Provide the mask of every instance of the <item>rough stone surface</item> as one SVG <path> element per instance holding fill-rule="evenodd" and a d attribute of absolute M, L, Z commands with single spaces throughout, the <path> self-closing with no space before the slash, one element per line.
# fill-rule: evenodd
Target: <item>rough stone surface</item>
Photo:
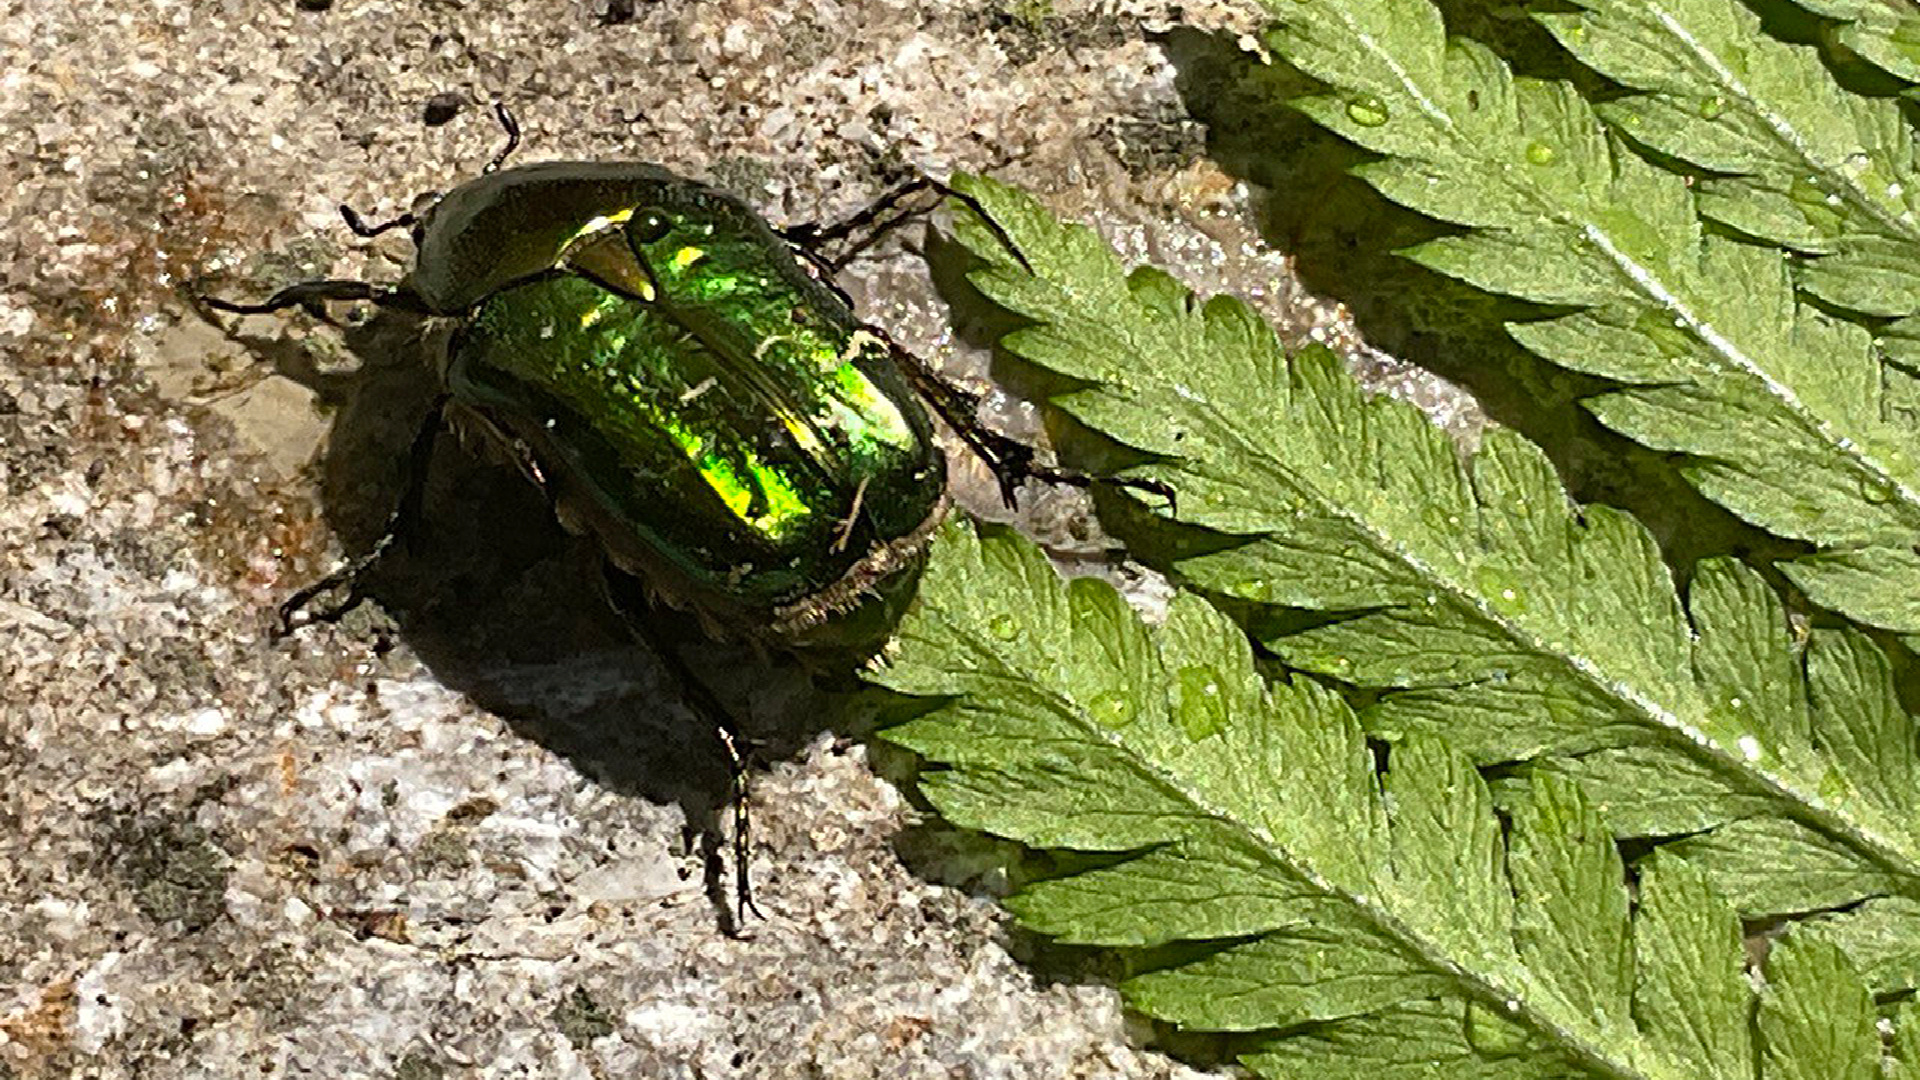
<path fill-rule="evenodd" d="M 1255 26 L 1254 13 L 1223 2 L 512 0 L 479 4 L 328 0 L 9 0 L 0 26 L 0 414 L 0 1077 L 978 1077 L 1177 1077 L 1197 1074 L 1158 1051 L 1100 980 L 1026 967 L 981 875 L 934 832 L 899 840 L 918 814 L 870 768 L 863 744 L 825 729 L 830 700 L 789 671 L 739 650 L 702 650 L 731 703 L 752 718 L 769 764 L 754 780 L 755 884 L 764 914 L 742 939 L 723 934 L 701 848 L 726 789 L 709 737 L 596 594 L 592 558 L 552 526 L 542 498 L 513 474 L 448 443 L 434 461 L 426 533 L 349 619 L 275 639 L 273 605 L 375 534 L 430 387 L 417 329 L 385 316 L 334 328 L 299 314 L 214 322 L 189 301 L 197 289 L 247 297 L 302 276 L 397 278 L 409 253 L 403 234 L 362 242 L 339 226 L 337 202 L 381 218 L 473 174 L 500 140 L 485 103 L 510 101 L 527 132 L 520 158 L 650 159 L 733 188 L 783 223 L 844 216 L 912 170 L 994 169 L 1205 289 L 1248 295 L 1297 340 L 1316 335 L 1360 352 L 1337 312 L 1297 295 L 1284 262 L 1241 224 L 1247 193 L 1203 158 L 1158 34 L 1177 20 L 1231 37 Z M 846 284 L 874 320 L 960 376 L 980 380 L 985 363 L 955 340 L 921 259 L 898 246 L 851 269 Z M 1066 555 L 1106 563 L 1078 501 L 1042 495 L 1029 521 Z M 964 499 L 997 513 L 980 475 L 959 464 Z M 997 393 L 996 416 L 1032 430 L 1032 410 Z"/>

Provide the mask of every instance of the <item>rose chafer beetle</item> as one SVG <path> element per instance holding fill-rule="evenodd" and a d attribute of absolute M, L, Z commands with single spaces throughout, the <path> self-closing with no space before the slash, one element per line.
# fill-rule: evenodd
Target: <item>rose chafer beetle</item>
<path fill-rule="evenodd" d="M 410 274 L 395 286 L 332 279 L 294 284 L 255 304 L 206 299 L 216 311 L 256 315 L 299 306 L 321 316 L 326 301 L 363 301 L 452 324 L 439 375 L 443 393 L 416 440 L 409 492 L 373 551 L 293 597 L 282 610 L 284 627 L 323 590 L 351 584 L 405 531 L 442 420 L 476 431 L 545 489 L 566 526 L 594 538 L 613 564 L 642 580 L 654 596 L 698 615 L 715 633 L 785 647 L 877 647 L 949 505 L 944 457 L 924 406 L 929 405 L 993 468 L 1008 504 L 1019 481 L 1033 477 L 1085 486 L 1086 477 L 1034 464 L 1030 448 L 977 424 L 974 399 L 857 317 L 817 245 L 875 229 L 846 248 L 857 252 L 895 222 L 879 220 L 904 192 L 945 186 L 921 179 L 840 225 L 779 231 L 733 196 L 646 163 L 556 162 L 501 169 L 519 139 L 511 113 L 495 105 L 509 141 L 480 175 L 415 213 L 372 227 L 342 206 L 348 225 L 362 237 L 407 227 L 417 252 Z M 709 712 L 712 701 L 668 643 L 654 641 L 660 656 Z M 725 712 L 713 718 L 739 769 Z"/>

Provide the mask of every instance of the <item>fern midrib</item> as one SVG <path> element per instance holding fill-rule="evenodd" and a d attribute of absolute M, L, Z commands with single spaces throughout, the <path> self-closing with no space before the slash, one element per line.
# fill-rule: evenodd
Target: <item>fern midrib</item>
<path fill-rule="evenodd" d="M 1750 354 L 1687 304 L 1653 272 L 1626 255 L 1604 230 L 1582 224 L 1575 225 L 1598 249 L 1605 252 L 1618 270 L 1654 304 L 1672 313 L 1694 336 L 1749 377 L 1757 381 L 1796 423 L 1812 434 L 1819 444 L 1853 467 L 1868 480 L 1896 493 L 1901 502 L 1920 518 L 1920 489 L 1910 486 L 1876 458 L 1863 452 L 1869 439 L 1845 435 L 1836 430 L 1832 423 L 1807 406 L 1794 389 L 1770 375 Z M 1701 386 L 1702 380 L 1689 377 L 1689 381 Z"/>
<path fill-rule="evenodd" d="M 1195 809 L 1193 818 L 1203 818 L 1242 838 L 1247 845 L 1280 872 L 1300 876 L 1328 899 L 1347 905 L 1385 938 L 1401 944 L 1432 969 L 1452 979 L 1466 996 L 1546 1037 L 1558 1050 L 1610 1080 L 1658 1080 L 1685 1075 L 1675 1070 L 1669 1074 L 1647 1072 L 1609 1056 L 1603 1044 L 1584 1037 L 1548 1016 L 1532 1003 L 1535 995 L 1546 991 L 1529 980 L 1519 987 L 1500 984 L 1491 975 L 1467 970 L 1437 941 L 1419 932 L 1411 923 L 1361 894 L 1341 888 L 1259 825 L 1244 820 L 1209 800 L 1202 791 L 1183 783 L 1178 775 L 1119 738 L 1123 731 L 1098 722 L 1076 700 L 1057 691 L 1046 681 L 1044 672 L 1016 667 L 1004 661 L 985 639 L 943 615 L 949 636 L 965 643 L 976 656 L 990 657 L 1006 678 L 1031 687 L 1046 687 L 1045 693 L 1064 716 L 1070 716 L 1088 738 L 1108 744 L 1159 788 Z"/>
<path fill-rule="evenodd" d="M 1706 68 L 1725 91 L 1747 105 L 1749 111 L 1773 132 L 1780 145 L 1789 148 L 1809 172 L 1827 177 L 1835 190 L 1845 190 L 1847 202 L 1880 227 L 1883 235 L 1897 237 L 1920 246 L 1920 228 L 1911 215 L 1893 215 L 1886 212 L 1878 201 L 1844 169 L 1829 168 L 1816 157 L 1808 143 L 1793 126 L 1764 104 L 1746 83 L 1663 5 L 1647 2 L 1648 12 Z M 1775 47 L 1786 48 L 1790 46 L 1775 42 Z"/>
<path fill-rule="evenodd" d="M 1551 658 L 1575 678 L 1608 700 L 1619 702 L 1624 718 L 1658 732 L 1702 758 L 1710 769 L 1731 780 L 1730 790 L 1757 790 L 1781 805 L 1782 815 L 1832 836 L 1896 878 L 1914 882 L 1920 896 L 1920 852 L 1832 808 L 1814 791 L 1807 791 L 1786 774 L 1771 770 L 1712 737 L 1706 716 L 1696 716 L 1692 722 L 1635 687 L 1633 680 L 1609 678 L 1605 667 L 1591 657 L 1551 645 L 1556 641 L 1574 640 L 1575 635 L 1548 636 L 1537 633 L 1522 620 L 1505 618 L 1480 592 L 1436 568 L 1441 564 L 1420 557 L 1409 544 L 1393 544 L 1391 535 L 1320 490 L 1306 475 L 1294 476 L 1286 466 L 1250 440 L 1210 402 L 1189 397 L 1189 408 L 1204 409 L 1210 426 L 1233 442 L 1226 459 L 1262 468 L 1270 484 L 1310 493 L 1319 503 L 1323 513 L 1343 521 L 1372 542 L 1374 549 L 1405 566 L 1414 577 L 1443 591 L 1490 625 L 1524 654 Z M 1856 805 L 1869 810 L 1865 796 L 1856 796 Z"/>
<path fill-rule="evenodd" d="M 1807 407 L 1797 394 L 1767 373 L 1747 352 L 1713 327 L 1713 322 L 1680 301 L 1677 291 L 1665 285 L 1654 287 L 1660 276 L 1631 259 L 1599 226 L 1575 219 L 1567 207 L 1544 197 L 1535 185 L 1506 183 L 1513 171 L 1504 167 L 1491 169 L 1507 187 L 1538 208 L 1543 218 L 1568 226 L 1605 252 L 1617 271 L 1652 303 L 1679 318 L 1696 337 L 1740 371 L 1757 380 L 1796 422 L 1813 434 L 1819 443 L 1895 494 L 1904 505 L 1920 516 L 1920 490 L 1901 482 L 1889 469 L 1860 451 L 1867 440 L 1839 435 L 1826 420 Z M 1336 3 L 1352 34 L 1398 81 L 1403 91 L 1419 105 L 1423 114 L 1443 129 L 1454 145 L 1481 150 L 1478 144 L 1465 138 L 1451 116 L 1429 96 L 1391 52 L 1379 47 L 1374 37 L 1359 28 Z M 1506 164 L 1479 152 L 1481 166 Z"/>

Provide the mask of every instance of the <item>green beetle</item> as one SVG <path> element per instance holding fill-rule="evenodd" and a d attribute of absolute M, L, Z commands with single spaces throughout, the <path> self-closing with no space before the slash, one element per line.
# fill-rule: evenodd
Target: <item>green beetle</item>
<path fill-rule="evenodd" d="M 365 237 L 408 226 L 418 251 L 412 272 L 395 288 L 354 281 L 304 281 L 253 304 L 208 299 L 216 310 L 249 315 L 336 300 L 363 300 L 455 323 L 440 375 L 455 423 L 478 428 L 548 490 L 565 524 L 593 536 L 614 563 L 724 635 L 798 646 L 869 638 L 890 619 L 850 618 L 876 598 L 898 598 L 948 506 L 943 455 L 922 402 L 927 400 L 994 468 L 1007 498 L 1026 475 L 1082 483 L 1078 476 L 1034 465 L 1028 448 L 973 423 L 973 401 L 856 317 L 821 260 L 730 195 L 645 163 L 556 162 L 498 169 L 518 138 L 510 115 L 500 111 L 512 139 L 483 175 L 436 200 L 423 212 L 370 228 L 343 206 L 349 225 Z M 295 597 L 287 612 L 363 570 L 385 547 Z"/>
<path fill-rule="evenodd" d="M 925 406 L 931 406 L 992 469 L 1010 506 L 1018 483 L 1029 478 L 1086 486 L 1090 478 L 1035 463 L 1032 449 L 976 422 L 977 401 L 858 318 L 813 244 L 879 225 L 847 251 L 861 250 L 892 223 L 878 221 L 884 207 L 915 187 L 955 192 L 923 179 L 840 225 L 777 232 L 744 202 L 647 163 L 558 162 L 500 169 L 519 139 L 511 113 L 495 105 L 509 141 L 478 178 L 433 201 L 425 211 L 371 227 L 342 206 L 348 225 L 362 237 L 409 227 L 417 252 L 411 273 L 397 287 L 328 279 L 290 285 L 258 304 L 205 299 L 217 311 L 255 315 L 299 306 L 324 317 L 323 302 L 359 299 L 453 324 L 440 372 L 443 394 L 415 441 L 411 487 L 375 549 L 283 604 L 283 625 L 323 590 L 354 583 L 406 529 L 444 412 L 459 426 L 476 428 L 548 492 L 564 524 L 595 539 L 611 561 L 721 635 L 786 647 L 866 651 L 881 644 L 949 505 L 944 458 Z M 745 768 L 730 717 L 645 618 L 631 621 L 715 724 L 740 786 Z M 736 875 L 741 910 L 748 910 L 744 800 L 736 785 Z M 1167 496 L 1158 484 L 1120 481 Z"/>
<path fill-rule="evenodd" d="M 412 289 L 432 313 L 459 316 L 443 375 L 453 402 L 478 417 L 501 441 L 529 453 L 570 527 L 590 532 L 617 564 L 729 631 L 793 641 L 852 608 L 915 562 L 947 506 L 944 460 L 924 411 L 884 339 L 863 327 L 839 297 L 752 211 L 731 197 L 645 164 L 555 163 L 496 172 L 455 190 L 423 216 Z"/>

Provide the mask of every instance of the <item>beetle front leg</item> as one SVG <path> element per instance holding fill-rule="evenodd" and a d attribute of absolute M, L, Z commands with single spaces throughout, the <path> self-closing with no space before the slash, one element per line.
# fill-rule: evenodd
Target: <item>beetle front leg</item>
<path fill-rule="evenodd" d="M 410 210 L 378 224 L 368 224 L 362 216 L 348 205 L 342 204 L 338 209 L 350 230 L 360 237 L 371 239 L 396 229 L 414 229 L 422 223 L 420 215 Z M 521 131 L 517 119 L 504 103 L 496 99 L 493 104 L 494 113 L 506 137 L 504 145 L 482 169 L 482 176 L 499 170 L 521 143 Z M 440 196 L 435 192 L 415 198 L 415 205 L 437 201 Z"/>
<path fill-rule="evenodd" d="M 252 303 L 236 302 L 209 296 L 200 297 L 201 301 L 214 310 L 237 315 L 265 314 L 298 307 L 321 321 L 332 322 L 324 306 L 328 301 L 365 301 L 382 308 L 420 315 L 430 314 L 423 301 L 405 287 L 388 287 L 358 280 L 324 279 L 297 283 L 284 287 L 263 301 Z"/>
<path fill-rule="evenodd" d="M 831 224 L 806 223 L 780 230 L 782 238 L 805 253 L 826 271 L 829 277 L 838 273 L 858 255 L 904 224 L 931 211 L 938 203 L 901 209 L 902 204 L 914 195 L 930 190 L 941 190 L 945 187 L 925 174 L 897 186 L 849 217 Z M 865 234 L 855 239 L 836 255 L 829 257 L 821 253 L 821 246 L 846 239 L 863 230 Z"/>
<path fill-rule="evenodd" d="M 350 560 L 326 576 L 298 590 L 279 606 L 275 637 L 284 637 L 302 626 L 317 622 L 336 622 L 366 599 L 360 584 L 396 545 L 412 535 L 421 519 L 427 475 L 439 431 L 443 424 L 448 399 L 444 394 L 435 400 L 417 429 L 407 459 L 406 487 L 374 545 L 365 553 Z M 339 601 L 323 608 L 309 609 L 317 598 L 343 588 L 347 591 Z"/>
<path fill-rule="evenodd" d="M 831 277 L 843 270 L 853 259 L 908 222 L 933 212 L 945 198 L 961 202 L 977 215 L 1025 268 L 1032 270 L 1015 242 L 972 196 L 924 173 L 900 184 L 851 216 L 831 224 L 807 223 L 779 230 L 781 237 Z M 922 206 L 904 206 L 909 198 L 929 190 L 940 197 Z M 820 250 L 823 245 L 852 238 L 845 248 L 829 258 Z"/>

